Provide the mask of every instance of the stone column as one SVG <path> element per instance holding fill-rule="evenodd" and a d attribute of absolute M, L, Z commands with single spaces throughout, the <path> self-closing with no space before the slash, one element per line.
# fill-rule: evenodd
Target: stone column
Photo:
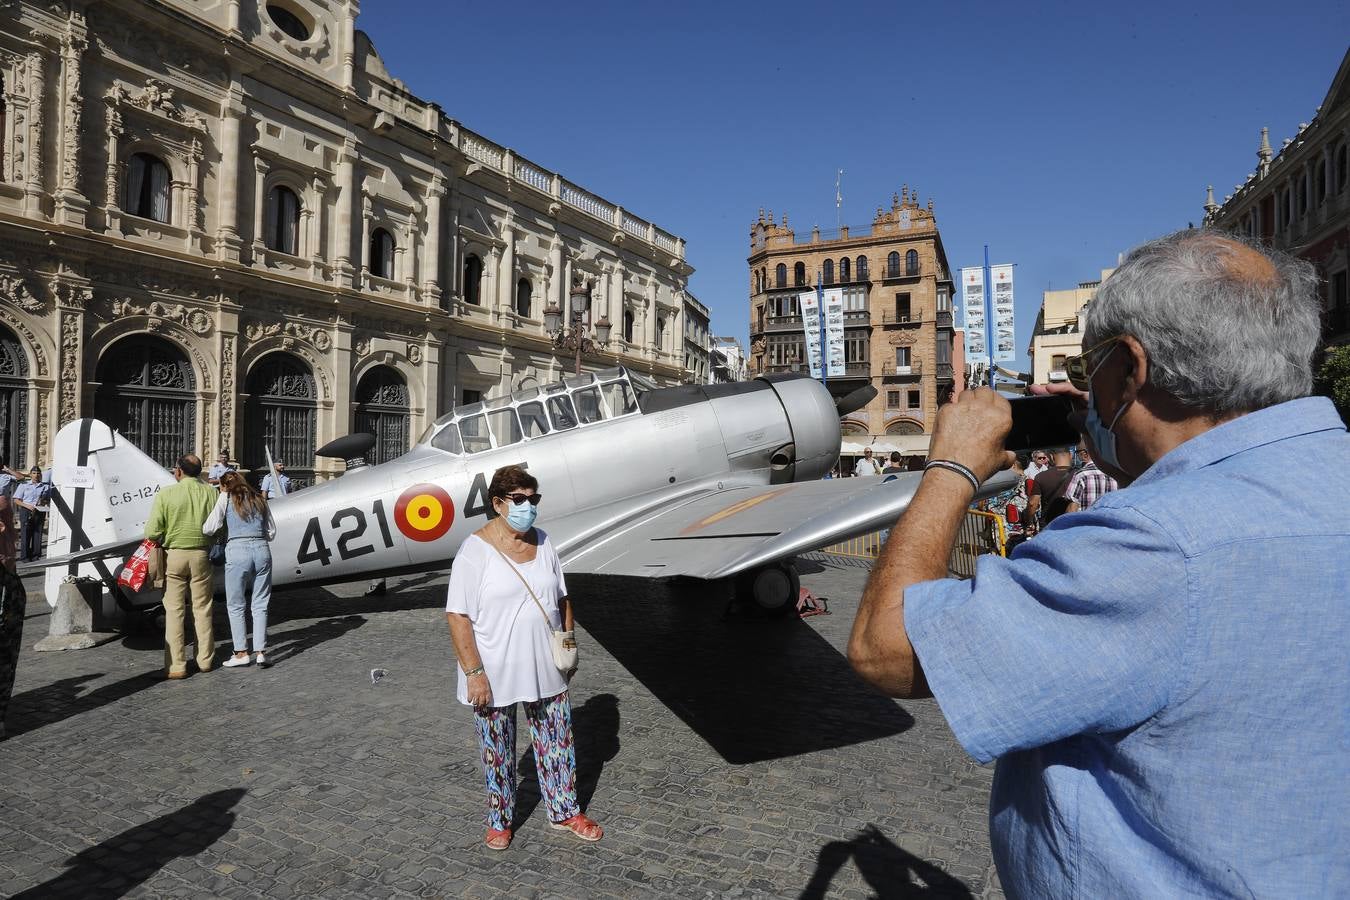
<path fill-rule="evenodd" d="M 574 272 L 572 258 L 569 256 L 564 259 L 564 275 L 562 283 L 559 287 L 557 297 L 557 302 L 560 309 L 566 311 L 568 307 L 569 294 L 571 285 L 574 277 Z"/>
<path fill-rule="evenodd" d="M 342 32 L 341 40 L 342 44 L 343 78 L 342 84 L 345 91 L 352 92 L 354 85 L 355 53 L 355 22 L 359 9 L 359 0 L 347 0 L 341 24 Z"/>
<path fill-rule="evenodd" d="M 62 131 L 60 180 L 56 196 L 56 217 L 60 223 L 80 228 L 85 227 L 89 202 L 80 190 L 81 174 L 80 154 L 83 138 L 81 121 L 83 101 L 82 90 L 82 56 L 87 47 L 84 16 L 79 12 L 72 12 L 66 34 L 63 38 L 61 51 L 62 73 L 60 90 Z"/>
<path fill-rule="evenodd" d="M 501 229 L 501 234 L 504 244 L 500 269 L 500 277 L 496 295 L 498 316 L 502 316 L 509 312 L 514 312 L 515 266 L 515 243 L 516 233 L 513 220 L 508 218 Z"/>
<path fill-rule="evenodd" d="M 367 291 L 370 287 L 370 238 L 371 234 L 372 206 L 370 197 L 362 195 L 362 210 L 359 257 L 360 262 L 358 288 Z"/>
<path fill-rule="evenodd" d="M 84 355 L 85 315 L 85 292 L 71 290 L 57 290 L 57 330 L 60 342 L 60 364 L 58 384 L 58 428 L 81 417 L 85 404 L 84 392 L 85 378 Z"/>
<path fill-rule="evenodd" d="M 223 293 L 219 296 L 218 329 L 219 335 L 220 385 L 217 439 L 219 446 L 202 448 L 207 452 L 229 451 L 232 459 L 238 459 L 237 454 L 242 451 L 242 442 L 237 442 L 235 426 L 239 399 L 243 386 L 238 368 L 240 306 L 235 295 Z"/>
<path fill-rule="evenodd" d="M 219 174 L 217 205 L 216 257 L 220 260 L 238 262 L 241 257 L 242 242 L 238 228 L 238 202 L 241 148 L 240 141 L 241 121 L 243 110 L 237 99 L 242 93 L 239 83 L 231 83 L 221 109 L 220 133 L 221 168 Z M 232 31 L 238 31 L 238 8 L 236 2 L 232 11 L 233 19 Z"/>
<path fill-rule="evenodd" d="M 621 264 L 615 266 L 610 274 L 608 287 L 605 293 L 605 301 L 603 313 L 608 316 L 611 323 L 622 332 L 622 313 L 626 272 Z"/>
<path fill-rule="evenodd" d="M 46 74 L 46 53 L 40 49 L 29 55 L 29 64 L 31 76 L 28 108 L 29 124 L 29 134 L 26 142 L 28 155 L 25 188 L 24 213 L 30 216 L 41 216 L 41 196 L 43 192 L 43 158 L 45 137 L 44 128 L 44 109 L 47 95 Z"/>
<path fill-rule="evenodd" d="M 333 333 L 334 343 L 331 351 L 334 368 L 333 403 L 333 435 L 340 436 L 350 434 L 352 429 L 352 410 L 354 398 L 354 386 L 352 378 L 353 362 L 353 335 L 354 327 L 348 315 L 339 314 Z"/>
<path fill-rule="evenodd" d="M 106 184 L 104 214 L 104 233 L 114 234 L 120 232 L 120 201 L 118 194 L 121 177 L 121 165 L 119 157 L 119 140 L 123 127 L 123 121 L 119 110 L 115 104 L 110 104 L 108 112 L 108 128 L 107 163 L 105 177 Z"/>
<path fill-rule="evenodd" d="M 265 250 L 264 229 L 266 206 L 265 183 L 266 166 L 256 149 L 253 153 L 254 190 L 252 260 L 255 265 L 261 262 Z"/>
<path fill-rule="evenodd" d="M 323 222 L 324 211 L 326 207 L 327 185 L 323 177 L 315 174 L 310 182 L 310 203 L 306 206 L 305 231 L 312 277 L 319 281 L 323 276 L 326 252 L 322 244 Z"/>
<path fill-rule="evenodd" d="M 417 226 L 416 219 L 412 218 L 402 229 L 402 237 L 395 249 L 395 274 L 399 275 L 405 286 L 408 302 L 417 302 L 417 267 L 418 257 L 416 244 Z"/>
<path fill-rule="evenodd" d="M 426 196 L 427 236 L 427 245 L 421 255 L 422 285 L 429 305 L 440 306 L 442 277 L 440 267 L 442 257 L 441 242 L 442 199 L 446 193 L 445 181 L 438 172 L 433 177 Z"/>
<path fill-rule="evenodd" d="M 657 300 L 657 289 L 654 281 L 650 281 L 647 288 L 646 302 L 643 329 L 642 351 L 644 355 L 655 357 L 656 317 L 658 313 Z"/>
<path fill-rule="evenodd" d="M 185 219 L 183 226 L 187 232 L 185 248 L 188 252 L 205 252 L 205 232 L 201 226 L 200 211 L 200 165 L 204 154 L 199 136 L 194 135 L 191 140 L 187 183 L 184 187 L 185 205 Z"/>
<path fill-rule="evenodd" d="M 462 303 L 462 264 L 460 260 L 460 241 L 459 226 L 461 198 L 456 185 L 452 182 L 448 190 L 449 210 L 449 225 L 446 252 L 446 264 L 448 268 L 442 281 L 443 293 L 458 298 Z"/>
<path fill-rule="evenodd" d="M 564 279 L 563 246 L 561 239 L 556 234 L 550 248 L 550 266 L 551 272 L 549 285 L 546 294 L 542 299 L 545 307 L 551 302 L 563 307 L 567 285 Z M 542 318 L 542 309 L 539 317 Z"/>
<path fill-rule="evenodd" d="M 352 244 L 352 216 L 357 197 L 357 191 L 355 167 L 357 156 L 353 139 L 348 135 L 339 154 L 337 166 L 338 192 L 337 206 L 334 224 L 334 234 L 338 284 L 348 288 L 353 285 Z"/>

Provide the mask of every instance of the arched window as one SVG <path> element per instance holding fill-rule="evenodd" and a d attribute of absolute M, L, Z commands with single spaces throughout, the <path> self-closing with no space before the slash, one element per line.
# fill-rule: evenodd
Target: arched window
<path fill-rule="evenodd" d="M 165 223 L 170 222 L 170 173 L 166 164 L 156 157 L 147 153 L 137 153 L 130 156 L 124 204 L 124 209 L 128 214 Z"/>
<path fill-rule="evenodd" d="M 394 276 L 394 256 L 395 244 L 392 236 L 385 228 L 376 228 L 371 235 L 369 253 L 369 269 L 371 275 L 391 280 Z"/>
<path fill-rule="evenodd" d="M 278 4 L 266 4 L 266 11 L 270 19 L 288 36 L 298 41 L 307 41 L 310 36 L 310 29 L 302 19 L 289 9 Z"/>
<path fill-rule="evenodd" d="M 166 468 L 172 467 L 181 455 L 196 448 L 194 413 L 196 405 L 194 376 L 186 354 L 175 345 L 157 337 L 141 335 L 117 342 L 102 353 L 96 368 L 95 416 L 124 435 L 141 450 Z"/>
<path fill-rule="evenodd" d="M 623 339 L 629 343 L 633 343 L 634 321 L 634 315 L 631 309 L 625 309 L 623 315 Z"/>
<path fill-rule="evenodd" d="M 906 252 L 906 276 L 917 276 L 920 272 L 918 254 L 916 250 L 912 249 Z"/>
<path fill-rule="evenodd" d="M 798 261 L 794 266 L 794 285 L 798 286 L 802 286 L 806 284 L 806 272 L 804 263 Z"/>
<path fill-rule="evenodd" d="M 846 283 L 850 281 L 850 260 L 846 257 L 842 257 L 839 261 L 839 282 Z"/>
<path fill-rule="evenodd" d="M 18 337 L 4 327 L 0 327 L 0 457 L 4 457 L 10 466 L 21 470 L 25 462 L 26 451 L 29 375 L 28 358 Z"/>
<path fill-rule="evenodd" d="M 834 280 L 834 264 L 832 259 L 826 259 L 823 263 L 823 280 L 825 284 L 833 284 Z"/>
<path fill-rule="evenodd" d="M 269 249 L 294 256 L 298 254 L 298 243 L 300 204 L 297 196 L 292 190 L 284 186 L 276 186 L 269 192 L 265 240 L 266 245 Z"/>
<path fill-rule="evenodd" d="M 775 282 L 777 287 L 783 287 L 787 286 L 787 269 L 785 264 L 779 263 L 776 267 L 775 273 L 776 277 Z"/>
<path fill-rule="evenodd" d="M 483 267 L 481 259 L 475 254 L 469 254 L 465 259 L 463 270 L 463 297 L 466 304 L 481 305 L 481 282 Z"/>
<path fill-rule="evenodd" d="M 410 394 L 404 377 L 392 367 L 381 365 L 373 368 L 361 377 L 355 392 L 357 404 L 355 418 L 356 430 L 374 435 L 377 439 L 368 461 L 373 464 L 388 462 L 407 452 L 409 446 Z"/>
<path fill-rule="evenodd" d="M 532 286 L 529 280 L 525 278 L 522 278 L 517 281 L 515 299 L 515 310 L 516 314 L 524 318 L 529 318 L 531 313 Z"/>
<path fill-rule="evenodd" d="M 860 255 L 856 260 L 857 281 L 866 281 L 868 278 L 868 262 L 866 257 Z"/>
<path fill-rule="evenodd" d="M 664 338 L 666 323 L 664 317 L 658 316 L 656 320 L 655 345 L 659 349 L 664 347 Z"/>
<path fill-rule="evenodd" d="M 247 399 L 245 417 L 244 454 L 241 460 L 248 469 L 265 467 L 268 449 L 274 460 L 284 463 L 295 489 L 312 482 L 318 398 L 316 379 L 300 359 L 285 353 L 273 353 L 262 358 L 249 372 L 245 384 Z"/>
<path fill-rule="evenodd" d="M 894 278 L 900 276 L 900 257 L 898 251 L 893 251 L 888 254 L 887 261 L 887 278 Z"/>

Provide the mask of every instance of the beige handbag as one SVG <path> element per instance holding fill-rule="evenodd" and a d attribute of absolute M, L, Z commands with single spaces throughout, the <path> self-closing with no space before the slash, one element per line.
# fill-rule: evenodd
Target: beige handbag
<path fill-rule="evenodd" d="M 506 555 L 497 546 L 491 545 L 517 576 L 544 617 L 550 629 L 550 644 L 555 665 L 566 678 L 570 679 L 578 666 L 578 651 L 573 631 L 555 630 L 542 604 L 523 575 Z"/>

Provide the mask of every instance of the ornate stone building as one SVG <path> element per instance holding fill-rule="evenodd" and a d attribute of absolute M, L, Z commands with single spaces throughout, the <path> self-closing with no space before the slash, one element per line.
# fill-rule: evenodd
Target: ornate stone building
<path fill-rule="evenodd" d="M 1350 342 L 1350 188 L 1350 51 L 1346 52 L 1325 97 L 1309 121 L 1300 125 L 1295 137 L 1285 139 L 1278 153 L 1270 146 L 1268 129 L 1261 128 L 1257 168 L 1219 204 L 1214 199 L 1213 187 L 1208 187 L 1204 223 L 1245 234 L 1312 262 L 1322 277 L 1322 295 L 1325 306 L 1323 340 L 1327 345 Z"/>
<path fill-rule="evenodd" d="M 780 224 L 762 212 L 750 231 L 750 373 L 808 370 L 798 297 L 803 290 L 814 289 L 818 274 L 825 287 L 842 287 L 845 301 L 845 376 L 829 378 L 830 391 L 838 397 L 871 383 L 879 393 L 869 406 L 844 418 L 844 436 L 920 435 L 930 433 L 938 405 L 949 400 L 956 380 L 953 364 L 952 280 L 930 199 L 924 207 L 906 185 L 887 211 L 879 207 L 869 228 L 824 235 L 815 227 L 806 239 L 798 239 L 784 215 Z"/>
<path fill-rule="evenodd" d="M 223 448 L 251 468 L 270 446 L 302 480 L 336 471 L 313 456 L 315 446 L 359 428 L 378 434 L 377 458 L 397 456 L 441 411 L 533 380 L 546 383 L 571 370 L 571 358 L 558 359 L 542 321 L 547 304 L 565 305 L 573 278 L 593 282 L 588 321 L 608 317 L 614 336 L 585 366 L 626 365 L 663 384 L 685 379 L 681 315 L 689 268 L 683 240 L 448 118 L 436 104 L 412 96 L 355 26 L 359 0 L 126 0 L 118 3 L 12 1 L 0 6 L 0 452 L 17 464 L 48 463 L 53 432 L 71 419 L 92 414 L 104 418 L 164 463 L 189 447 L 213 456 Z"/>

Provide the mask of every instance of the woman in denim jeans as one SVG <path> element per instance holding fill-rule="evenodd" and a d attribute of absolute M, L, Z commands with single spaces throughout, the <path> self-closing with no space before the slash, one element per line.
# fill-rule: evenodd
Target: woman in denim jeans
<path fill-rule="evenodd" d="M 269 666 L 265 658 L 267 611 L 271 593 L 272 565 L 269 542 L 275 535 L 275 526 L 264 497 L 236 472 L 227 472 L 220 478 L 220 498 L 202 529 L 205 534 L 214 535 L 224 526 L 228 534 L 225 565 L 227 604 L 234 649 L 234 655 L 223 663 L 225 667 L 248 666 L 252 660 L 248 651 L 245 599 L 250 582 L 252 587 L 253 646 L 259 667 Z"/>

